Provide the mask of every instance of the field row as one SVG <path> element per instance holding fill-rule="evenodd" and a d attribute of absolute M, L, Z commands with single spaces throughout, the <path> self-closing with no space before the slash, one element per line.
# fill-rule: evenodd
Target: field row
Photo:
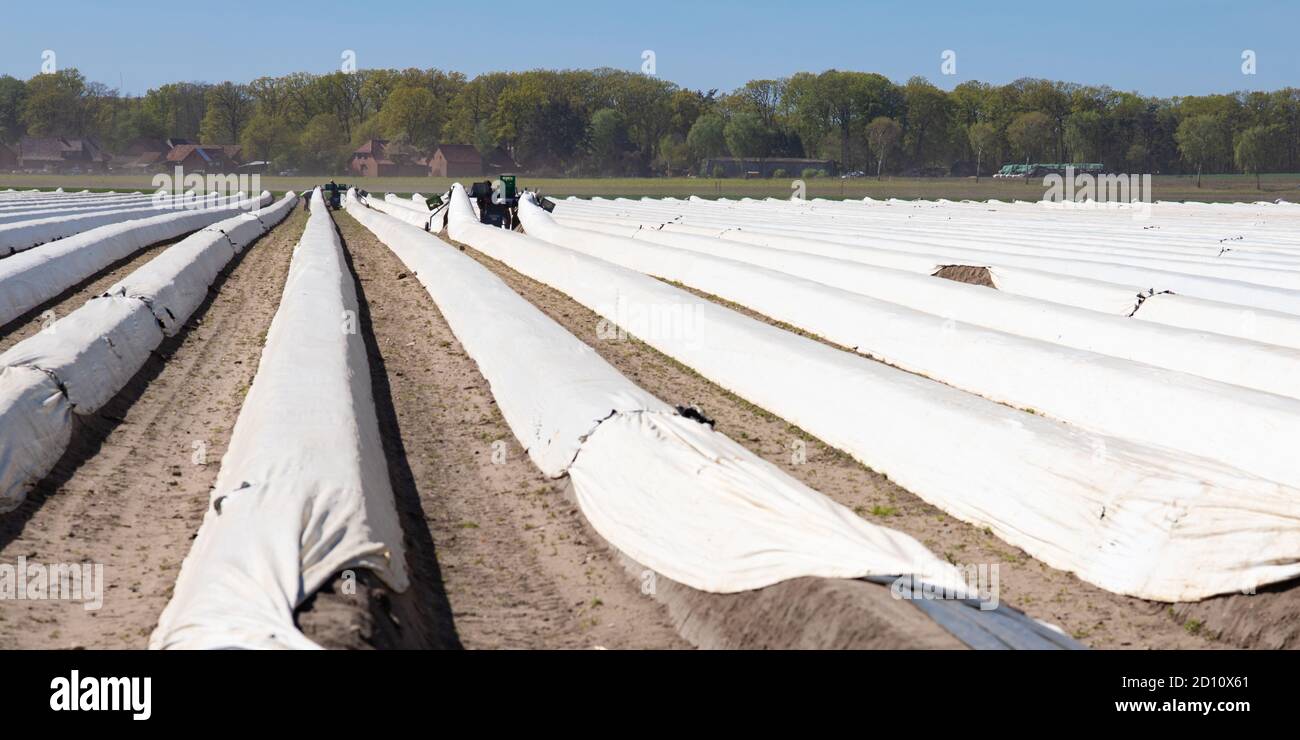
<path fill-rule="evenodd" d="M 0 193 L 0 239 L 10 227 L 22 251 L 0 261 L 0 445 L 0 500 L 8 503 L 0 550 L 108 560 L 130 584 L 132 637 L 110 636 L 92 616 L 6 607 L 7 643 L 52 622 L 94 645 L 134 644 L 146 630 L 154 647 L 307 647 L 418 646 L 611 643 L 620 646 L 956 646 L 1006 648 L 1199 645 L 1207 636 L 1247 647 L 1296 645 L 1289 582 L 1300 572 L 1300 470 L 1287 448 L 1300 430 L 1300 206 L 1276 204 L 1055 207 L 1039 203 L 684 199 L 520 201 L 521 234 L 483 225 L 464 189 L 451 187 L 448 206 L 431 211 L 422 199 L 351 192 L 334 215 L 315 192 L 305 216 L 294 197 L 138 205 L 138 195 Z M 255 280 L 264 332 L 232 308 L 220 331 L 204 331 L 245 255 L 298 244 Z M 243 350 L 237 374 L 174 408 L 154 397 L 171 369 L 193 362 L 220 376 L 210 349 L 237 339 Z M 135 411 L 210 419 L 190 440 L 132 428 Z M 121 483 L 138 444 L 167 459 L 165 479 Z M 153 501 L 177 510 L 171 530 L 129 540 Z M 187 551 L 184 564 L 158 564 L 141 553 Z M 132 256 L 192 232 L 141 265 Z M 129 494 L 140 497 L 131 520 L 112 507 Z M 215 478 L 207 461 L 183 463 L 224 449 Z M 599 616 L 612 613 L 629 628 L 605 629 Z M 100 524 L 79 537 L 76 517 Z M 1172 619 L 1148 604 L 1173 604 Z"/>

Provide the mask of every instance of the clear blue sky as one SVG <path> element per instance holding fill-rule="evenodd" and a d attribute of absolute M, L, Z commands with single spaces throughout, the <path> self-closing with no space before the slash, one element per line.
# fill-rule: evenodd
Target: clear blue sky
<path fill-rule="evenodd" d="M 259 2 L 150 2 L 142 0 L 5 0 L 0 10 L 0 73 L 27 78 L 39 71 L 43 49 L 55 50 L 59 67 L 78 67 L 87 77 L 135 95 L 172 80 L 239 81 L 296 71 L 325 72 L 337 70 L 343 49 L 355 50 L 359 67 L 435 67 L 473 74 L 495 70 L 610 67 L 639 70 L 643 49 L 655 50 L 658 75 L 692 88 L 731 90 L 750 79 L 835 68 L 879 72 L 899 82 L 920 73 L 945 89 L 970 78 L 1001 84 L 1025 76 L 1059 79 L 1165 96 L 1300 86 L 1300 3 L 1275 0 L 1228 2 L 1156 0 L 1053 2 L 916 0 L 912 2 L 727 0 L 517 1 Z M 1241 74 L 1241 53 L 1247 48 L 1257 52 L 1258 74 Z M 957 75 L 940 75 L 941 53 L 956 51 Z M 479 25 L 496 5 L 499 28 Z"/>

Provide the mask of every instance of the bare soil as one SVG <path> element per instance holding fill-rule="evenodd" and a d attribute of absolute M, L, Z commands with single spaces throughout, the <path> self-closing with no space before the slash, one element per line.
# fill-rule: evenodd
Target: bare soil
<path fill-rule="evenodd" d="M 549 480 L 538 471 L 515 440 L 498 411 L 489 386 L 451 332 L 428 293 L 393 253 L 350 216 L 340 212 L 335 216 L 362 290 L 374 338 L 372 372 L 386 379 L 392 414 L 386 421 L 381 401 L 381 428 L 388 440 L 388 459 L 401 509 L 404 501 L 417 501 L 437 554 L 409 547 L 411 533 L 408 525 L 408 559 L 427 591 L 442 591 L 451 610 L 455 641 L 467 648 L 685 648 L 691 645 L 677 635 L 667 610 L 628 579 L 615 556 L 584 532 L 582 514 L 562 495 L 563 482 Z"/>
<path fill-rule="evenodd" d="M 1255 594 L 1235 594 L 1216 597 L 1199 602 L 1178 604 L 1171 609 L 1173 616 L 1182 622 L 1185 629 L 1231 645 L 1261 649 L 1300 649 L 1300 584 L 1294 580 L 1260 589 Z"/>
<path fill-rule="evenodd" d="M 995 288 L 988 268 L 959 265 L 947 265 L 940 268 L 934 275 L 936 277 L 991 288 Z"/>
<path fill-rule="evenodd" d="M 200 524 L 231 430 L 256 370 L 267 328 L 278 305 L 292 252 L 306 221 L 299 210 L 236 258 L 213 287 L 206 302 L 177 337 L 167 340 L 125 389 L 95 416 L 80 418 L 72 447 L 21 508 L 0 520 L 0 562 L 15 562 L 20 555 L 38 563 L 103 563 L 106 586 L 103 608 L 92 612 L 71 601 L 0 601 L 0 648 L 143 648 L 171 594 L 180 565 Z M 102 289 L 92 284 L 59 302 L 65 307 Z M 114 270 L 124 275 L 148 257 L 148 251 Z M 105 274 L 97 282 L 117 279 Z"/>

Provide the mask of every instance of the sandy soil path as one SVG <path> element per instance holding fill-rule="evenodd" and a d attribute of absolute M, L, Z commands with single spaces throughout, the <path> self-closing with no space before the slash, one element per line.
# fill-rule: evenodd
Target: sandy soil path
<path fill-rule="evenodd" d="M 634 338 L 604 339 L 597 336 L 598 316 L 560 293 L 473 250 L 468 251 L 503 278 L 515 289 L 593 348 L 637 384 L 670 403 L 697 406 L 716 423 L 716 429 L 869 520 L 906 532 L 952 562 L 966 564 L 999 564 L 1001 601 L 1060 628 L 1091 647 L 1130 648 L 1203 648 L 1217 645 L 1204 634 L 1189 630 L 1175 620 L 1169 606 L 1111 594 L 1047 566 L 984 531 L 957 520 L 791 424 L 726 391 Z M 753 317 L 773 323 L 764 317 L 720 300 L 716 301 Z"/>
<path fill-rule="evenodd" d="M 107 584 L 102 608 L 91 612 L 70 601 L 0 601 L 0 648 L 143 648 L 171 592 L 181 562 L 198 527 L 240 406 L 255 372 L 267 327 L 278 305 L 292 250 L 306 222 L 301 210 L 296 212 L 238 257 L 183 333 L 162 345 L 157 354 L 110 404 L 80 425 L 72 448 L 20 509 L 0 520 L 0 562 L 13 563 L 22 555 L 32 562 L 102 563 Z M 123 274 L 148 257 L 148 251 L 114 270 Z M 77 293 L 93 295 L 97 286 L 93 283 Z M 96 283 L 112 280 L 105 274 Z"/>
<path fill-rule="evenodd" d="M 563 497 L 562 483 L 548 480 L 535 468 L 514 439 L 497 410 L 488 385 L 450 331 L 427 292 L 392 253 L 351 217 L 339 212 L 335 218 L 350 253 L 365 304 L 362 320 L 373 331 L 372 372 L 388 385 L 375 393 L 382 431 L 388 439 L 390 465 L 400 509 L 417 500 L 437 554 L 410 548 L 412 532 L 407 524 L 408 557 L 428 594 L 445 590 L 458 642 L 466 648 L 689 648 L 676 633 L 665 608 L 640 592 L 611 551 L 586 536 L 580 512 Z"/>

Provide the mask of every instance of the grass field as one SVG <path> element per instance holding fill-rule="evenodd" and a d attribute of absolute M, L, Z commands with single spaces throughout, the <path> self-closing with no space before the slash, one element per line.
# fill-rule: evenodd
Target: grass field
<path fill-rule="evenodd" d="M 770 197 L 785 198 L 791 195 L 791 179 L 623 178 L 530 178 L 524 175 L 519 178 L 522 186 L 553 196 L 656 197 Z M 1045 190 L 1040 181 L 1011 181 L 984 177 L 978 183 L 972 178 L 913 178 L 887 177 L 883 180 L 826 178 L 807 180 L 807 197 L 842 198 L 965 199 L 1038 200 Z M 1203 177 L 1203 185 L 1199 190 L 1191 176 L 1153 176 L 1154 200 L 1223 202 L 1285 199 L 1300 202 L 1300 174 L 1272 174 L 1262 177 L 1262 189 L 1257 189 L 1253 175 L 1216 175 Z M 0 189 L 14 187 L 75 190 L 152 190 L 150 175 L 48 175 L 0 174 Z M 337 175 L 334 179 L 377 193 L 444 193 L 453 179 L 421 177 L 381 178 L 355 178 Z M 262 187 L 277 193 L 289 190 L 300 191 L 328 181 L 330 177 L 267 177 L 262 177 Z"/>

